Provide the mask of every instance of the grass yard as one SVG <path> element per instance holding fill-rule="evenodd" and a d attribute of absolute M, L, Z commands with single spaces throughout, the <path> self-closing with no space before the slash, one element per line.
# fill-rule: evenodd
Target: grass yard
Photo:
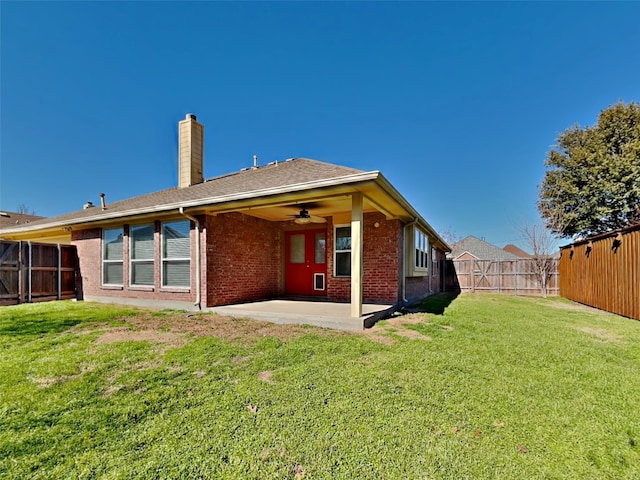
<path fill-rule="evenodd" d="M 442 312 L 447 299 L 435 298 L 422 306 L 429 312 L 392 318 L 361 334 L 357 334 L 171 311 L 152 311 L 92 303 L 59 302 L 0 308 L 0 477 L 40 479 L 220 478 L 227 479 L 403 479 L 433 478 L 564 479 L 640 479 L 640 322 L 602 313 L 559 299 L 461 295 Z"/>

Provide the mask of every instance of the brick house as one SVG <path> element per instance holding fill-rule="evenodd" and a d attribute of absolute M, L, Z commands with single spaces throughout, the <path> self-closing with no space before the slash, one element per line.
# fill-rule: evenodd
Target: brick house
<path fill-rule="evenodd" d="M 359 170 L 303 158 L 297 158 L 250 168 L 211 179 L 203 179 L 204 128 L 191 113 L 179 125 L 179 179 L 177 187 L 111 203 L 101 193 L 101 205 L 86 204 L 82 210 L 0 230 L 0 239 L 76 244 L 79 258 L 83 299 L 104 301 L 183 302 L 185 307 L 203 308 L 287 296 L 301 296 L 339 302 L 351 302 L 351 316 L 361 316 L 363 302 L 400 304 L 441 290 L 440 265 L 450 247 L 401 195 L 380 172 Z"/>

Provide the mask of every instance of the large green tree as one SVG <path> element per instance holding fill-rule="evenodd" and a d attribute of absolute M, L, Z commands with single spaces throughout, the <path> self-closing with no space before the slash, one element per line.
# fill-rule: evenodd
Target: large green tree
<path fill-rule="evenodd" d="M 640 222 L 640 103 L 618 103 L 602 111 L 593 127 L 582 128 L 578 126 L 570 127 L 558 136 L 556 144 L 548 154 L 545 163 L 547 170 L 540 188 L 538 208 L 547 227 L 556 234 L 563 237 L 583 237 L 609 231 Z"/>

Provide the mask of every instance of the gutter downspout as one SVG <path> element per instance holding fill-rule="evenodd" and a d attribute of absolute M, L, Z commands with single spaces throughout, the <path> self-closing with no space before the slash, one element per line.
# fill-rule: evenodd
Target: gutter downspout
<path fill-rule="evenodd" d="M 405 252 L 403 256 L 402 281 L 402 302 L 405 303 L 407 302 L 406 293 L 406 284 L 407 262 L 407 253 Z M 404 247 L 407 248 L 407 228 L 414 226 L 418 223 L 419 219 L 417 217 L 410 223 L 409 223 L 403 227 L 403 237 Z"/>
<path fill-rule="evenodd" d="M 201 235 L 200 222 L 194 217 L 184 212 L 184 207 L 179 207 L 179 212 L 181 215 L 194 222 L 196 230 L 196 301 L 194 305 L 200 310 L 201 310 L 201 250 Z"/>

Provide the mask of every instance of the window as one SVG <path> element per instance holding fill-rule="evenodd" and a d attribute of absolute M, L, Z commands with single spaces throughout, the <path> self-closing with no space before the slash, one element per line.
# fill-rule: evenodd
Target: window
<path fill-rule="evenodd" d="M 191 248 L 190 235 L 190 220 L 163 223 L 161 232 L 162 238 L 162 287 L 190 287 L 191 278 L 190 273 Z"/>
<path fill-rule="evenodd" d="M 415 263 L 414 265 L 416 269 L 424 270 L 428 269 L 429 261 L 429 244 L 428 237 L 421 231 L 415 228 L 414 232 L 415 248 Z"/>
<path fill-rule="evenodd" d="M 409 231 L 405 239 L 405 258 L 406 276 L 413 277 L 426 276 L 429 272 L 429 266 L 432 260 L 429 236 L 414 225 Z"/>
<path fill-rule="evenodd" d="M 116 228 L 114 229 L 103 229 L 103 236 L 102 285 L 114 285 L 123 286 L 123 228 Z"/>
<path fill-rule="evenodd" d="M 438 252 L 435 248 L 431 248 L 432 254 L 432 274 L 433 276 L 437 276 L 439 271 Z"/>
<path fill-rule="evenodd" d="M 335 276 L 351 276 L 351 226 L 336 226 L 334 238 L 335 238 L 335 247 L 334 251 L 335 259 L 334 266 L 335 272 Z"/>
<path fill-rule="evenodd" d="M 130 283 L 134 286 L 154 286 L 154 227 L 151 223 L 150 225 L 144 225 L 132 226 L 130 232 Z"/>

